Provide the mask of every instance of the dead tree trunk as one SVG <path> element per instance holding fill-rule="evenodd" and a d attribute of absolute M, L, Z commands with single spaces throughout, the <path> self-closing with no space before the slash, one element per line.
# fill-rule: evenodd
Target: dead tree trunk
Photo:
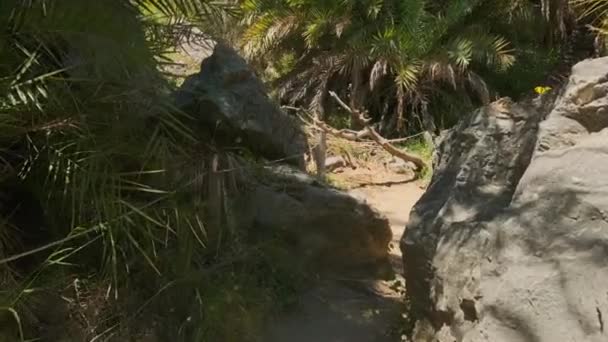
<path fill-rule="evenodd" d="M 353 119 L 365 129 L 358 132 L 347 130 L 336 130 L 324 123 L 321 127 L 326 132 L 349 139 L 346 137 L 355 138 L 349 140 L 355 140 L 360 136 L 368 136 L 387 151 L 388 153 L 405 161 L 413 163 L 416 167 L 417 171 L 421 171 L 427 167 L 426 163 L 419 157 L 404 151 L 391 144 L 390 141 L 381 136 L 370 124 L 370 120 L 366 118 L 362 112 L 352 109 L 345 103 L 341 100 L 335 92 L 330 92 L 330 95 L 346 110 L 352 115 Z"/>
<path fill-rule="evenodd" d="M 319 141 L 317 146 L 313 150 L 313 157 L 316 165 L 316 169 L 317 175 L 320 179 L 324 179 L 326 172 L 326 167 L 327 145 L 327 132 L 322 129 L 319 133 Z M 322 116 L 317 114 L 315 119 L 322 122 Z"/>

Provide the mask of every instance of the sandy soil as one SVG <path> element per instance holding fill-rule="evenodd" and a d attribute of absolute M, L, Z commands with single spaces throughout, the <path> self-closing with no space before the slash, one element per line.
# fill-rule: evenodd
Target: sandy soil
<path fill-rule="evenodd" d="M 275 342 L 396 342 L 401 341 L 398 326 L 402 309 L 402 265 L 399 241 L 404 231 L 411 209 L 424 191 L 415 181 L 396 185 L 363 187 L 348 191 L 353 195 L 362 198 L 389 218 L 393 234 L 393 240 L 391 244 L 391 259 L 397 278 L 392 281 L 368 280 L 353 280 L 337 279 L 311 291 L 303 296 L 298 310 L 279 319 L 272 328 L 268 341 Z"/>

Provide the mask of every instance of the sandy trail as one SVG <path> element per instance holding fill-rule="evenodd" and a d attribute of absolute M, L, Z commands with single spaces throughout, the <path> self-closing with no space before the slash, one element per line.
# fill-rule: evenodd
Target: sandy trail
<path fill-rule="evenodd" d="M 363 198 L 371 205 L 388 217 L 393 233 L 393 240 L 391 244 L 391 261 L 397 277 L 395 281 L 385 281 L 375 280 L 367 282 L 355 281 L 339 281 L 331 282 L 304 295 L 298 310 L 278 320 L 272 328 L 268 341 L 275 342 L 397 342 L 401 340 L 395 329 L 399 320 L 401 309 L 401 296 L 397 287 L 402 281 L 402 265 L 399 241 L 403 233 L 412 207 L 425 191 L 415 182 L 386 186 L 375 186 L 365 187 L 349 191 L 352 195 Z"/>
<path fill-rule="evenodd" d="M 355 195 L 362 196 L 368 203 L 386 216 L 389 220 L 393 236 L 390 252 L 394 268 L 397 274 L 402 274 L 402 257 L 399 245 L 399 241 L 403 234 L 409 218 L 410 211 L 423 194 L 425 190 L 419 186 L 416 182 L 409 182 L 409 183 L 378 187 L 379 186 L 367 187 L 350 191 Z"/>

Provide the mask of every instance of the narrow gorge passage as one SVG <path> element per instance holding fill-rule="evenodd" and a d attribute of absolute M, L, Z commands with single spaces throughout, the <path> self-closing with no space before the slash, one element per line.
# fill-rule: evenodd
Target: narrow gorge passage
<path fill-rule="evenodd" d="M 390 248 L 391 263 L 399 280 L 402 280 L 403 266 L 401 251 L 399 247 L 399 242 L 404 232 L 412 208 L 425 192 L 425 189 L 418 183 L 414 181 L 406 183 L 387 186 L 377 186 L 365 187 L 355 190 L 349 191 L 354 195 L 365 199 L 374 208 L 386 216 L 389 220 L 393 236 Z"/>
<path fill-rule="evenodd" d="M 398 326 L 402 309 L 402 293 L 403 283 L 401 253 L 399 247 L 399 240 L 402 235 L 412 207 L 425 191 L 414 182 L 389 186 L 375 186 L 365 187 L 349 191 L 352 195 L 364 199 L 373 207 L 389 218 L 393 235 L 390 253 L 391 263 L 396 275 L 395 280 L 387 281 L 380 280 L 336 279 L 305 294 L 301 299 L 298 309 L 275 322 L 271 329 L 269 341 L 280 342 L 396 342 L 401 340 Z"/>

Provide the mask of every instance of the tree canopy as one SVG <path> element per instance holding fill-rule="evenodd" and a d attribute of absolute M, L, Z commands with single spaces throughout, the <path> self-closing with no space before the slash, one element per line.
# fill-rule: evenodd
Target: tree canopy
<path fill-rule="evenodd" d="M 448 110 L 458 102 L 473 104 L 487 103 L 499 90 L 487 81 L 492 78 L 511 79 L 509 69 L 525 67 L 538 67 L 537 74 L 547 71 L 559 46 L 552 38 L 568 30 L 567 1 L 551 1 L 407 0 L 278 1 L 274 0 L 245 0 L 241 4 L 244 29 L 242 43 L 245 54 L 263 69 L 269 66 L 280 71 L 273 83 L 282 101 L 324 111 L 328 90 L 334 90 L 349 98 L 352 107 L 365 109 L 380 122 L 383 132 L 425 129 L 434 130 L 434 122 L 442 121 L 437 113 Z"/>

